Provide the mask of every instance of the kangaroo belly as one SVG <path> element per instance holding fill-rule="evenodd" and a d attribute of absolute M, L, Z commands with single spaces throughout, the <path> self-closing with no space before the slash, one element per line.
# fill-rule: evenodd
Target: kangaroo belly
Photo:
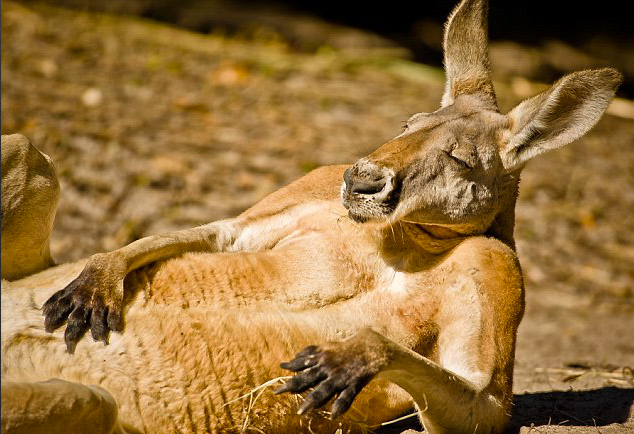
<path fill-rule="evenodd" d="M 54 378 L 85 384 L 99 385 L 110 392 L 118 403 L 120 420 L 147 432 L 230 432 L 246 425 L 269 432 L 298 432 L 308 420 L 294 415 L 302 398 L 272 395 L 272 390 L 282 384 L 285 374 L 279 367 L 279 363 L 290 358 L 305 346 L 350 335 L 360 328 L 374 323 L 373 315 L 354 299 L 349 299 L 347 308 L 336 304 L 306 310 L 290 308 L 283 303 L 270 301 L 265 305 L 255 303 L 230 307 L 221 303 L 158 303 L 139 290 L 126 313 L 126 326 L 123 334 L 112 334 L 107 346 L 87 338 L 79 342 L 74 355 L 66 354 L 62 330 L 49 335 L 44 330 L 40 306 L 49 295 L 75 276 L 79 266 L 41 273 L 36 287 L 13 282 L 2 289 L 2 378 L 14 381 L 42 381 Z M 349 417 L 352 430 L 393 418 L 410 406 L 410 398 L 395 386 L 376 381 L 357 401 Z M 323 414 L 314 414 L 312 428 L 338 428 Z"/>
<path fill-rule="evenodd" d="M 296 224 L 298 229 L 270 250 L 214 253 L 189 253 L 130 273 L 126 279 L 126 292 L 130 293 L 140 291 L 148 303 L 231 308 L 257 307 L 264 310 L 268 305 L 272 309 L 299 310 L 319 308 L 350 299 L 372 291 L 381 285 L 385 266 L 364 233 L 347 233 L 349 222 L 337 223 L 336 216 L 328 216 L 332 221 L 314 223 L 310 220 Z"/>

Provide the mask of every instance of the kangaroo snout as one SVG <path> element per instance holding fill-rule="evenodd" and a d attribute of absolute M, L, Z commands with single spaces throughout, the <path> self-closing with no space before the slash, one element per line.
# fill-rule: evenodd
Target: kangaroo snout
<path fill-rule="evenodd" d="M 394 188 L 394 176 L 389 170 L 376 167 L 364 167 L 361 171 L 356 164 L 344 172 L 344 188 L 347 195 L 361 195 L 378 201 L 385 200 Z"/>

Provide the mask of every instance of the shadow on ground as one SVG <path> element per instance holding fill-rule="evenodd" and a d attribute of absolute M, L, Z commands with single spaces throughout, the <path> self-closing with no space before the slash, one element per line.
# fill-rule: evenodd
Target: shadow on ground
<path fill-rule="evenodd" d="M 603 426 L 615 423 L 622 423 L 627 422 L 631 407 L 634 402 L 634 389 L 624 389 L 613 387 L 606 387 L 598 389 L 583 391 L 558 391 L 520 394 L 514 396 L 514 411 L 508 432 L 510 434 L 519 432 L 520 427 L 527 426 L 558 425 L 581 426 Z"/>
<path fill-rule="evenodd" d="M 518 434 L 522 427 L 534 427 L 558 425 L 584 427 L 599 427 L 617 423 L 624 423 L 628 421 L 630 410 L 634 402 L 634 389 L 623 389 L 615 387 L 605 387 L 599 389 L 580 391 L 556 391 L 518 394 L 514 395 L 514 411 L 506 434 Z M 408 419 L 383 428 L 377 432 L 383 434 L 401 433 L 408 430 L 419 432 L 423 430 L 422 426 L 415 419 Z"/>

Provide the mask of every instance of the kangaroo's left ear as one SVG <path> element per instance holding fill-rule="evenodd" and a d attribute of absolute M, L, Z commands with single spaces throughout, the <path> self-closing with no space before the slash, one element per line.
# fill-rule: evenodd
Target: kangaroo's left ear
<path fill-rule="evenodd" d="M 509 128 L 506 132 L 500 151 L 500 155 L 506 171 L 512 171 L 520 167 L 531 158 L 544 152 L 564 146 L 585 134 L 596 124 L 607 108 L 622 80 L 622 75 L 613 68 L 579 71 L 565 76 L 544 92 L 521 103 L 508 114 Z"/>
<path fill-rule="evenodd" d="M 490 108 L 497 111 L 497 104 L 489 67 L 488 44 L 488 0 L 462 0 L 455 8 L 449 17 L 445 29 L 443 42 L 444 60 L 446 75 L 445 91 L 440 106 L 445 107 L 454 103 L 455 99 L 462 95 L 473 95 L 483 102 L 488 104 Z"/>

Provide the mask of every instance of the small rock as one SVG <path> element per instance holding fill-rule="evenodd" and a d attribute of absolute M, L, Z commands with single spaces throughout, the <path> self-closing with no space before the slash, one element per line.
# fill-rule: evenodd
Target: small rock
<path fill-rule="evenodd" d="M 98 88 L 89 88 L 81 94 L 81 99 L 84 105 L 88 107 L 94 107 L 100 105 L 103 99 L 103 95 L 102 91 Z"/>
<path fill-rule="evenodd" d="M 59 69 L 57 64 L 51 59 L 42 59 L 37 65 L 39 72 L 44 76 L 48 78 L 55 76 Z"/>

